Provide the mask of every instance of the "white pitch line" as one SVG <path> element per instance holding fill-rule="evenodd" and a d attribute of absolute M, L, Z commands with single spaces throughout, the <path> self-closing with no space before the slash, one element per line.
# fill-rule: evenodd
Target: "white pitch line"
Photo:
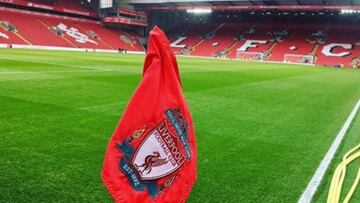
<path fill-rule="evenodd" d="M 8 57 L 0 57 L 0 59 L 6 60 L 19 61 L 25 62 L 40 63 L 44 64 L 55 65 L 69 67 L 77 68 L 82 69 L 93 70 L 110 71 L 114 71 L 111 69 L 101 68 L 91 67 L 77 66 L 73 65 L 63 64 L 55 62 L 49 62 L 34 60 L 21 59 Z"/>
<path fill-rule="evenodd" d="M 18 71 L 4 72 L 0 72 L 0 75 L 5 75 L 22 74 L 32 74 L 55 73 L 75 73 L 82 72 L 80 73 L 100 72 L 110 72 L 107 70 L 70 70 L 66 71 L 66 70 L 63 71 L 59 70 L 61 71 Z"/>
<path fill-rule="evenodd" d="M 336 152 L 351 124 L 356 115 L 359 110 L 360 104 L 360 98 L 354 107 L 351 113 L 348 117 L 337 136 L 333 142 L 327 153 L 323 159 L 320 164 L 308 185 L 298 201 L 298 203 L 310 203 L 318 187 L 322 180 L 324 175 L 330 164 Z"/>

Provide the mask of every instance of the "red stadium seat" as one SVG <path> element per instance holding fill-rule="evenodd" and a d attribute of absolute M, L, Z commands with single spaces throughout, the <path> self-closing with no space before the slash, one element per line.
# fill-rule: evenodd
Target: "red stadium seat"
<path fill-rule="evenodd" d="M 0 31 L 10 37 L 7 39 L 0 37 L 0 43 L 5 44 L 24 44 L 48 46 L 68 47 L 96 49 L 111 49 L 115 50 L 120 49 L 125 49 L 131 51 L 143 51 L 143 48 L 138 40 L 139 35 L 134 33 L 115 30 L 101 26 L 99 22 L 88 20 L 82 20 L 51 15 L 42 15 L 32 12 L 19 12 L 0 10 L 0 21 L 9 22 L 17 28 L 15 32 L 6 31 L 6 28 L 1 27 Z M 63 34 L 58 36 L 53 30 L 53 28 L 58 28 Z"/>
<path fill-rule="evenodd" d="M 209 39 L 201 39 L 204 33 L 211 32 L 210 25 L 190 25 L 187 27 L 194 27 L 189 29 L 184 26 L 182 30 L 191 30 L 191 32 L 187 31 L 185 35 L 188 38 L 180 43 L 192 48 L 189 55 L 199 56 L 216 57 L 221 50 L 227 58 L 236 58 L 237 54 L 237 50 L 245 44 L 246 40 L 265 40 L 267 43 L 249 47 L 245 52 L 260 53 L 266 53 L 265 61 L 287 62 L 286 56 L 299 56 L 300 60 L 304 56 L 311 56 L 316 64 L 328 66 L 338 66 L 351 67 L 353 60 L 360 56 L 360 50 L 359 37 L 356 33 L 360 33 L 360 28 L 355 26 L 335 25 L 328 27 L 322 24 L 282 24 L 274 23 L 270 24 L 262 23 L 227 23 L 220 26 L 217 23 L 218 29 L 212 33 L 213 37 Z M 334 56 L 324 55 L 323 50 L 325 46 L 332 43 L 339 44 L 350 44 L 352 48 L 348 50 L 337 46 L 330 51 L 336 53 L 347 52 L 350 54 L 343 56 Z M 280 40 L 274 40 L 269 33 L 273 33 L 277 30 L 286 30 L 288 35 Z M 321 31 L 324 35 L 322 43 L 317 41 L 313 43 L 314 33 Z M 182 48 L 173 48 L 176 53 Z M 239 35 L 243 35 L 243 39 L 238 39 Z M 177 35 L 176 28 L 172 35 Z M 174 42 L 178 38 L 174 38 L 170 41 Z"/>

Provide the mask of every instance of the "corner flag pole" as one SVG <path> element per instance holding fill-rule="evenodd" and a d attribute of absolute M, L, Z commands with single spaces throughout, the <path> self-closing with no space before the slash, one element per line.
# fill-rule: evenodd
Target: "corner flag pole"
<path fill-rule="evenodd" d="M 298 203 L 311 203 L 311 201 L 316 191 L 322 180 L 324 175 L 330 164 L 336 152 L 351 124 L 356 115 L 359 110 L 360 106 L 360 99 L 359 99 L 343 126 L 323 159 L 320 164 L 308 185 L 298 201 Z"/>

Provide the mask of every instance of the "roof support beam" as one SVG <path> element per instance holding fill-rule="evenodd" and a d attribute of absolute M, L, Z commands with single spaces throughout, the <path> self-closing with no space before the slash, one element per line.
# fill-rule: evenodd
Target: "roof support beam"
<path fill-rule="evenodd" d="M 251 0 L 248 1 L 253 5 L 256 5 L 256 3 L 255 3 Z"/>

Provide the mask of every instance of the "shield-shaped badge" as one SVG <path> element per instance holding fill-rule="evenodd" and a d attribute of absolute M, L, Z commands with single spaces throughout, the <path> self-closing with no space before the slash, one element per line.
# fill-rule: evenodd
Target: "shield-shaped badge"
<path fill-rule="evenodd" d="M 132 165 L 136 168 L 139 173 L 142 180 L 153 180 L 161 178 L 167 176 L 175 171 L 185 162 L 186 158 L 184 154 L 184 150 L 182 146 L 178 137 L 171 132 L 169 126 L 165 120 L 158 125 L 154 130 L 150 132 L 138 147 L 132 159 Z"/>

